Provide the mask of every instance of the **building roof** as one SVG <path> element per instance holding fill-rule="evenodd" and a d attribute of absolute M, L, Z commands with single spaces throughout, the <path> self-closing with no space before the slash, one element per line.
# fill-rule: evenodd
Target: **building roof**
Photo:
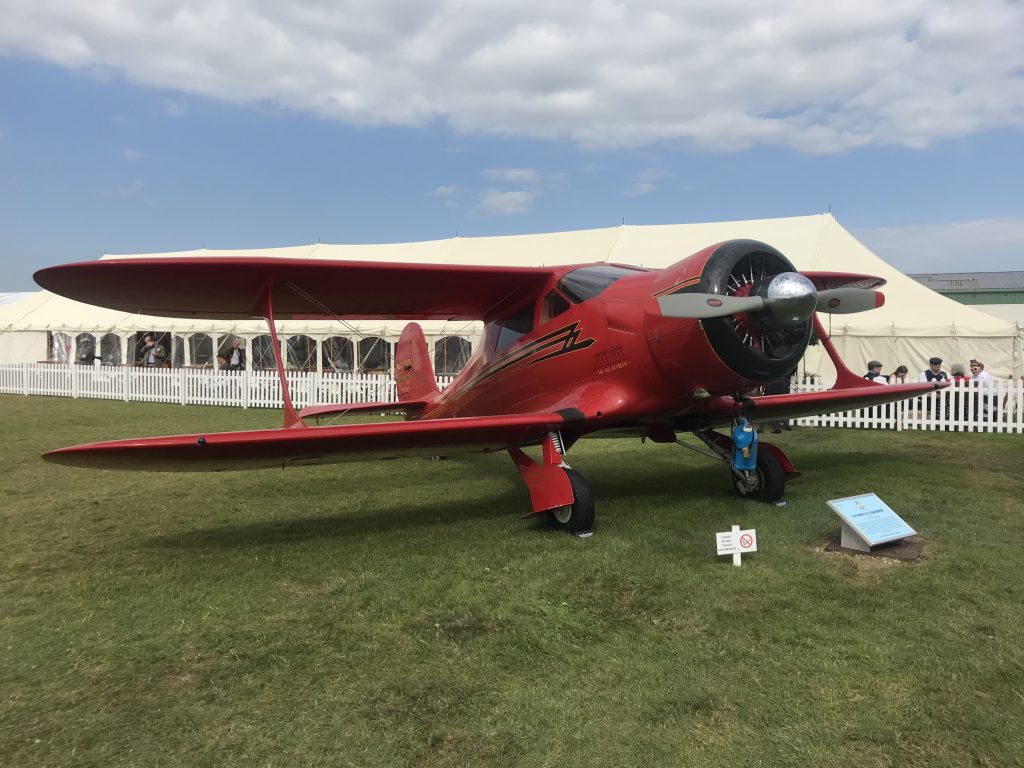
<path fill-rule="evenodd" d="M 1005 271 L 1003 272 L 970 272 L 915 274 L 906 275 L 933 290 L 944 292 L 963 291 L 991 291 L 1024 290 L 1024 271 Z"/>

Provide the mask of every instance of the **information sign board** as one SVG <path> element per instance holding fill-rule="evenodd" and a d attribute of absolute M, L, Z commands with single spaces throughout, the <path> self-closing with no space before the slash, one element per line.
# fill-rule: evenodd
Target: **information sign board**
<path fill-rule="evenodd" d="M 884 502 L 872 493 L 833 500 L 826 502 L 840 518 L 842 522 L 841 546 L 870 552 L 871 547 L 904 539 L 917 533 Z"/>

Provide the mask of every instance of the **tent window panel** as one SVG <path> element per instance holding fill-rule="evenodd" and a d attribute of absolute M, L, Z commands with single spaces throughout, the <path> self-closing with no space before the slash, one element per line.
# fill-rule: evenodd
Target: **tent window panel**
<path fill-rule="evenodd" d="M 438 340 L 435 345 L 434 367 L 435 373 L 448 375 L 456 373 L 464 367 L 471 354 L 471 346 L 469 341 L 461 337 L 449 336 Z"/>
<path fill-rule="evenodd" d="M 344 373 L 351 372 L 354 368 L 355 350 L 351 340 L 344 337 L 335 336 L 324 340 L 322 344 L 322 370 Z"/>
<path fill-rule="evenodd" d="M 359 371 L 369 372 L 386 371 L 390 369 L 391 363 L 391 345 L 384 339 L 380 337 L 367 337 L 360 340 L 358 347 L 359 357 Z"/>
<path fill-rule="evenodd" d="M 276 359 L 272 337 L 269 335 L 262 335 L 253 339 L 252 344 L 252 358 L 251 365 L 254 370 L 276 370 Z"/>
<path fill-rule="evenodd" d="M 148 332 L 136 332 L 129 338 L 129 348 L 133 350 L 132 362 L 138 365 L 148 365 L 148 358 L 145 338 L 150 335 L 159 349 L 159 353 L 157 357 L 158 363 L 160 358 L 164 359 L 164 364 L 168 365 L 167 361 L 172 360 L 175 352 L 172 346 L 173 336 L 167 332 L 152 331 Z M 180 354 L 183 358 L 183 349 Z"/>
<path fill-rule="evenodd" d="M 233 345 L 236 340 L 239 342 L 240 360 L 246 356 L 247 348 L 247 343 L 243 338 L 233 334 L 229 334 L 219 337 L 217 343 L 217 358 L 224 358 L 218 361 L 218 368 L 226 368 L 231 365 L 234 351 Z M 241 369 L 248 367 L 244 361 L 239 363 Z M 231 370 L 239 370 L 239 368 L 235 368 Z"/>
<path fill-rule="evenodd" d="M 81 365 L 93 365 L 96 357 L 96 345 L 95 336 L 89 333 L 79 333 L 76 338 L 76 362 Z"/>
<path fill-rule="evenodd" d="M 287 368 L 301 370 L 316 370 L 316 343 L 314 339 L 305 335 L 292 336 L 286 341 L 287 357 Z"/>
<path fill-rule="evenodd" d="M 204 333 L 197 333 L 192 335 L 188 338 L 191 360 L 193 365 L 202 366 L 208 366 L 212 364 L 213 358 L 213 341 L 212 337 Z"/>
<path fill-rule="evenodd" d="M 68 334 L 57 332 L 47 332 L 48 340 L 47 361 L 58 363 L 67 363 L 70 357 L 71 351 L 71 338 Z"/>
<path fill-rule="evenodd" d="M 121 353 L 120 339 L 118 335 L 113 333 L 108 333 L 101 338 L 100 347 L 101 365 L 108 366 L 116 366 L 122 364 Z"/>
<path fill-rule="evenodd" d="M 171 359 L 171 364 L 176 368 L 182 368 L 185 364 L 185 350 L 186 338 L 176 335 L 169 338 L 172 350 Z"/>

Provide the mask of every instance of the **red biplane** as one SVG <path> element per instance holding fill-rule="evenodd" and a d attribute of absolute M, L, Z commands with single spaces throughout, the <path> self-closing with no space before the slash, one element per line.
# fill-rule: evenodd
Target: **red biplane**
<path fill-rule="evenodd" d="M 267 319 L 273 337 L 286 408 L 283 429 L 118 440 L 64 448 L 44 454 L 49 461 L 76 466 L 153 470 L 221 470 L 507 450 L 525 480 L 534 514 L 547 513 L 554 524 L 574 533 L 589 530 L 594 523 L 594 502 L 585 480 L 566 463 L 566 453 L 579 438 L 598 432 L 673 443 L 678 432 L 692 432 L 729 465 L 738 494 L 771 503 L 781 498 L 787 479 L 799 474 L 779 447 L 761 441 L 753 468 L 741 469 L 733 459 L 733 438 L 714 429 L 743 421 L 777 420 L 886 403 L 928 392 L 942 384 L 877 385 L 851 372 L 840 359 L 815 314 L 859 312 L 883 305 L 882 279 L 859 274 L 800 272 L 776 249 L 758 241 L 736 240 L 713 245 L 662 270 L 601 263 L 555 267 L 503 267 L 256 258 L 152 258 L 92 261 L 40 270 L 34 277 L 43 288 L 75 300 L 133 313 L 182 318 Z M 274 318 L 483 320 L 486 326 L 477 351 L 458 377 L 442 392 L 437 387 L 422 329 L 411 322 L 401 335 L 394 358 L 399 402 L 313 407 L 296 412 L 289 397 Z M 802 356 L 815 332 L 837 368 L 837 384 L 830 391 L 755 397 L 755 388 L 788 375 Z M 333 413 L 404 411 L 405 422 L 310 426 L 303 419 Z M 542 459 L 535 461 L 522 448 L 542 445 Z"/>

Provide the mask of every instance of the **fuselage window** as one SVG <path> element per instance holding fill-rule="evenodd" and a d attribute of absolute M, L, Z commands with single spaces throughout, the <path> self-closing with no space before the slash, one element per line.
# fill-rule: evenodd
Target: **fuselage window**
<path fill-rule="evenodd" d="M 624 277 L 637 274 L 646 270 L 632 269 L 611 265 L 599 265 L 580 268 L 568 273 L 559 280 L 557 287 L 574 302 L 580 303 L 597 296 L 606 290 L 611 284 Z"/>
<path fill-rule="evenodd" d="M 541 311 L 540 322 L 544 323 L 553 318 L 569 310 L 570 306 L 569 301 L 558 292 L 553 290 L 544 297 Z"/>
<path fill-rule="evenodd" d="M 495 350 L 499 352 L 509 347 L 524 335 L 532 330 L 533 326 L 534 305 L 529 305 L 514 315 L 494 322 L 490 333 L 496 334 Z"/>

